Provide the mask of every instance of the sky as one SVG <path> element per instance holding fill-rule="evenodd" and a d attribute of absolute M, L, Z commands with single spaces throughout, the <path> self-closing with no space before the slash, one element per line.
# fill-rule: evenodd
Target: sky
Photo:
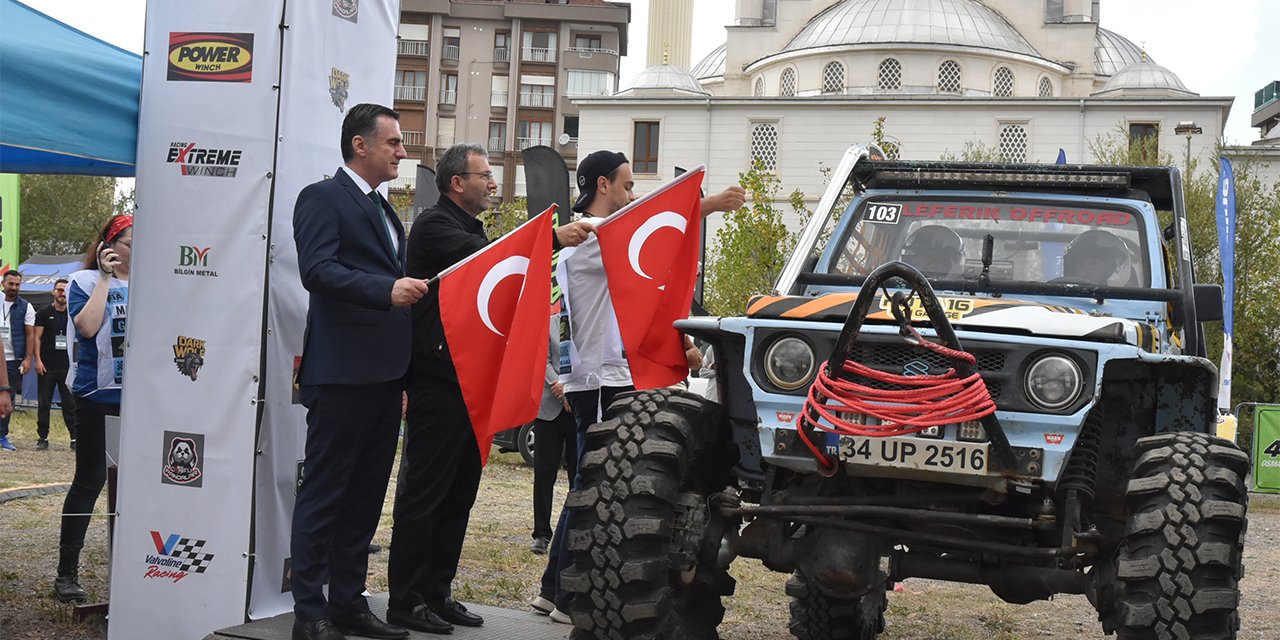
<path fill-rule="evenodd" d="M 1273 0 L 1103 0 L 1101 10 L 1101 25 L 1126 37 L 1145 48 L 1151 58 L 1176 73 L 1190 90 L 1205 96 L 1235 96 L 1225 134 L 1229 144 L 1246 144 L 1258 138 L 1258 130 L 1249 126 L 1254 92 L 1268 83 L 1280 79 L 1280 41 L 1273 29 L 1280 21 L 1280 2 Z M 144 39 L 145 0 L 19 0 L 25 4 L 121 48 L 141 53 Z M 696 0 L 694 4 L 694 29 L 691 64 L 695 63 L 726 40 L 724 25 L 732 22 L 735 0 Z M 622 59 L 619 84 L 624 88 L 645 65 L 648 0 L 633 0 L 629 40 L 630 55 Z M 1263 26 L 1273 24 L 1270 32 Z"/>

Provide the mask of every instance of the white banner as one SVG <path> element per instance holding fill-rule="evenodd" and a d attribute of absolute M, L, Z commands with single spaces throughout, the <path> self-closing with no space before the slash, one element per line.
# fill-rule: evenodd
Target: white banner
<path fill-rule="evenodd" d="M 138 214 L 135 226 L 124 383 L 118 508 L 111 567 L 111 614 L 108 628 L 111 638 L 203 638 L 208 632 L 244 621 L 250 551 L 250 530 L 267 240 L 267 218 L 274 158 L 282 1 L 226 0 L 215 4 L 149 2 L 138 142 L 137 181 Z"/>
<path fill-rule="evenodd" d="M 280 137 L 271 228 L 270 296 L 267 317 L 269 332 L 266 348 L 265 407 L 256 468 L 255 561 L 248 615 L 256 620 L 293 609 L 288 569 L 291 516 L 305 439 L 305 410 L 296 400 L 292 383 L 295 363 L 301 354 L 308 298 L 300 283 L 292 224 L 293 205 L 302 187 L 332 175 L 342 163 L 339 141 L 343 117 L 350 107 L 363 101 L 392 106 L 399 0 L 335 0 L 331 2 L 291 2 L 286 6 L 288 30 L 284 44 L 284 71 L 281 84 Z"/>

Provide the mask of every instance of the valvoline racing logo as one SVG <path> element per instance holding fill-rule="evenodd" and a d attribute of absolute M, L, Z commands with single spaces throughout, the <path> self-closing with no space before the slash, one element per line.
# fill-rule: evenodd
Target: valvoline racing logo
<path fill-rule="evenodd" d="M 252 78 L 253 45 L 254 35 L 250 33 L 210 33 L 170 32 L 167 75 L 168 81 L 193 81 L 250 83 Z"/>
<path fill-rule="evenodd" d="M 143 577 L 149 579 L 167 579 L 177 583 L 189 575 L 204 573 L 212 562 L 214 554 L 201 552 L 207 541 L 183 537 L 179 534 L 162 535 L 159 531 L 151 530 L 150 534 L 156 550 L 156 555 L 147 554 L 145 559 L 148 567 Z"/>

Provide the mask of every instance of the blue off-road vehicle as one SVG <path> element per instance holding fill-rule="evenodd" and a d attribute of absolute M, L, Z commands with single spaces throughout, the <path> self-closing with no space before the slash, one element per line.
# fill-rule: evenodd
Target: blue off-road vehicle
<path fill-rule="evenodd" d="M 1007 602 L 1026 603 L 1062 593 L 1085 594 L 1097 609 L 1103 630 L 1127 639 L 1234 639 L 1247 505 L 1244 479 L 1249 459 L 1234 443 L 1215 437 L 1217 369 L 1206 359 L 1202 323 L 1222 318 L 1221 288 L 1195 283 L 1179 172 L 1175 169 L 1064 165 L 1003 165 L 883 161 L 855 146 L 846 153 L 772 294 L 750 300 L 745 317 L 685 319 L 678 327 L 714 346 L 718 403 L 676 390 L 644 391 L 621 397 L 588 432 L 579 488 L 570 494 L 572 567 L 561 576 L 572 592 L 573 639 L 713 639 L 735 582 L 726 569 L 738 557 L 758 558 L 771 570 L 789 573 L 790 633 L 801 639 L 875 639 L 885 626 L 886 592 L 896 581 L 917 577 L 985 585 Z"/>

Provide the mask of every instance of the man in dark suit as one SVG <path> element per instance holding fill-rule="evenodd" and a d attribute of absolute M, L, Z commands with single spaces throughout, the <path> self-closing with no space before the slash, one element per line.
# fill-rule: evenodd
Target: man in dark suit
<path fill-rule="evenodd" d="M 296 605 L 292 640 L 342 640 L 344 632 L 372 638 L 407 638 L 406 630 L 383 622 L 371 613 L 364 597 L 368 547 L 379 520 L 398 438 L 403 374 L 408 370 L 412 323 L 409 307 L 428 291 L 425 281 L 404 277 L 405 235 L 398 217 L 375 188 L 398 176 L 398 161 L 406 157 L 396 111 L 378 105 L 358 104 L 349 111 L 343 122 L 341 144 L 344 163 L 331 178 L 309 185 L 298 196 L 294 214 L 294 234 L 302 283 L 311 295 L 298 382 L 307 413 L 304 477 L 297 493 L 292 528 L 292 591 Z M 321 586 L 330 583 L 327 602 Z"/>

